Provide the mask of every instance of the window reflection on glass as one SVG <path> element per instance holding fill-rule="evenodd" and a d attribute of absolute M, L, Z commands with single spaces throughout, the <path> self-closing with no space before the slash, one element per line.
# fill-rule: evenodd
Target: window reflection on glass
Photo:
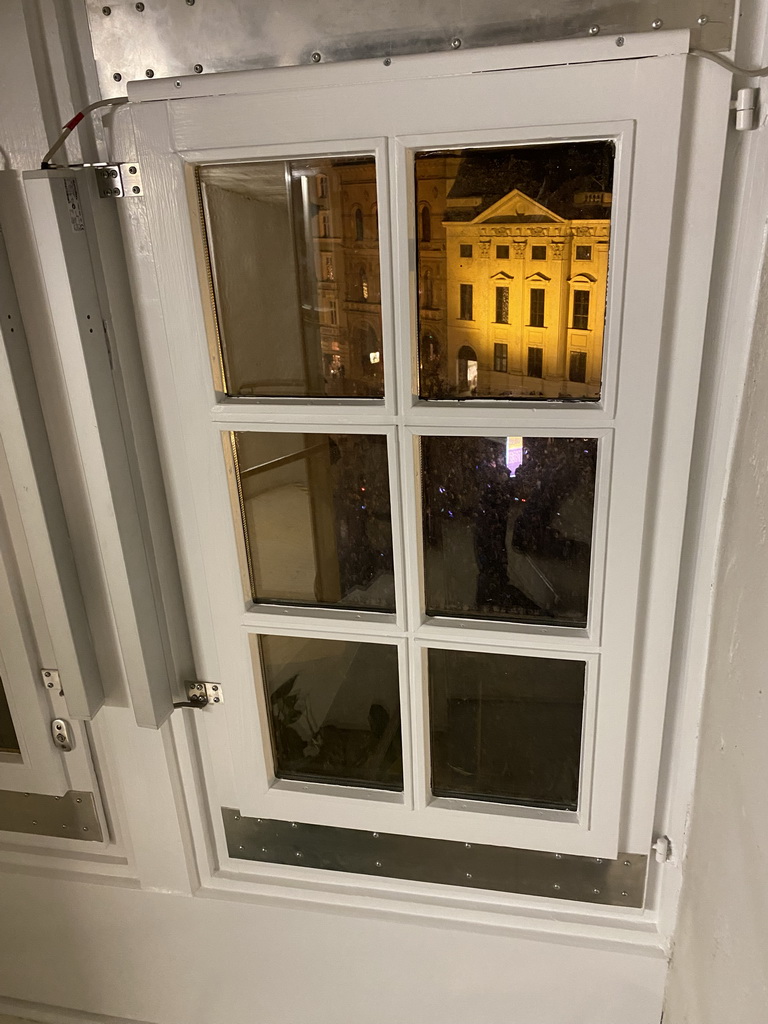
<path fill-rule="evenodd" d="M 393 612 L 395 607 L 387 448 L 386 436 L 378 435 L 340 435 L 258 432 L 234 433 L 243 518 L 254 601 L 356 608 Z"/>
<path fill-rule="evenodd" d="M 416 153 L 415 162 L 417 226 L 420 397 L 424 399 L 495 398 L 596 400 L 600 397 L 609 254 L 614 158 L 614 144 L 606 141 Z M 576 381 L 569 371 L 570 350 L 574 344 L 587 352 L 585 379 Z M 510 358 L 504 371 L 494 365 L 494 343 L 507 344 Z M 544 373 L 528 373 L 529 349 L 542 349 Z M 476 375 L 467 374 L 465 351 L 475 352 Z M 503 339 L 495 328 L 497 324 L 507 324 Z M 507 302 L 507 312 L 500 311 L 499 302 Z M 429 304 L 425 283 L 429 274 Z M 509 298 L 499 299 L 502 288 Z M 425 347 L 424 338 L 436 339 Z"/>
<path fill-rule="evenodd" d="M 421 438 L 425 585 L 426 614 L 472 617 L 584 627 L 587 616 L 597 445 L 595 438 L 505 437 L 440 437 Z"/>
<path fill-rule="evenodd" d="M 585 664 L 581 662 L 478 652 L 431 650 L 428 654 L 432 791 L 437 796 L 520 804 L 576 811 L 578 802 L 584 694 Z"/>
<path fill-rule="evenodd" d="M 225 391 L 231 396 L 383 397 L 383 371 L 380 270 L 375 159 L 371 156 L 352 156 L 341 158 L 200 166 L 198 170 Z"/>
<path fill-rule="evenodd" d="M 251 638 L 253 661 L 259 660 L 259 648 L 268 705 L 276 777 L 285 779 L 308 780 L 402 791 L 403 787 L 402 749 L 397 649 L 392 645 L 299 637 L 264 636 Z"/>
<path fill-rule="evenodd" d="M 20 750 L 17 737 L 11 715 L 9 706 L 1 678 L 0 678 L 0 753 L 9 753 L 18 754 Z"/>

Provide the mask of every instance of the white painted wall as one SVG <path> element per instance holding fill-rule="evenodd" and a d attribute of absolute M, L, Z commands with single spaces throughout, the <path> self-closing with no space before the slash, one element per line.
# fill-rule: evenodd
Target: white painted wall
<path fill-rule="evenodd" d="M 725 1021 L 758 1024 L 768 1017 L 768 821 L 765 806 L 768 777 L 768 458 L 768 274 L 764 271 L 745 395 L 743 413 L 725 514 L 710 660 L 691 826 L 679 919 L 668 986 L 665 1024 L 721 1024 Z"/>

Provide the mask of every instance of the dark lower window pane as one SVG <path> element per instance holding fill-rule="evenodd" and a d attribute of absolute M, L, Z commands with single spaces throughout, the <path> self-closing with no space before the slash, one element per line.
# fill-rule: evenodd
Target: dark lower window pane
<path fill-rule="evenodd" d="M 421 437 L 426 614 L 484 618 L 584 627 L 587 616 L 596 464 L 598 440 L 591 438 L 505 437 Z"/>
<path fill-rule="evenodd" d="M 418 281 L 419 397 L 425 400 L 509 399 L 532 400 L 563 399 L 594 401 L 600 398 L 611 228 L 614 146 L 611 141 L 593 141 L 416 152 L 414 219 L 430 213 L 432 229 L 428 235 L 415 231 Z M 572 345 L 589 350 L 590 379 L 577 383 L 570 377 L 567 352 Z M 494 365 L 494 345 L 498 338 L 497 323 L 507 324 L 504 341 L 509 345 L 508 367 L 501 373 Z M 541 348 L 546 372 L 532 384 L 526 369 L 527 354 L 530 347 Z M 583 310 L 579 292 L 586 293 L 590 309 Z M 425 336 L 437 338 L 437 345 L 423 346 Z"/>
<path fill-rule="evenodd" d="M 464 651 L 433 650 L 428 651 L 432 792 L 437 796 L 510 803 L 576 811 L 578 802 L 584 694 L 585 666 L 583 662 Z"/>
<path fill-rule="evenodd" d="M 384 393 L 376 167 L 373 155 L 294 161 L 205 165 L 197 168 L 225 392 L 232 396 L 351 397 L 382 397 Z"/>
<path fill-rule="evenodd" d="M 280 778 L 362 786 L 401 791 L 403 787 L 402 751 L 397 648 L 391 645 L 299 637 L 264 636 L 251 638 L 253 659 L 259 660 L 259 646 L 269 714 L 276 776 Z"/>
<path fill-rule="evenodd" d="M 20 749 L 3 684 L 0 678 L 0 753 L 11 753 L 18 754 Z"/>
<path fill-rule="evenodd" d="M 386 437 L 379 435 L 336 435 L 259 432 L 234 433 L 242 510 L 253 600 L 292 604 L 347 607 L 393 612 L 395 608 L 388 466 Z"/>
<path fill-rule="evenodd" d="M 586 379 L 587 353 L 575 351 L 570 354 L 569 377 L 571 381 L 584 383 Z"/>

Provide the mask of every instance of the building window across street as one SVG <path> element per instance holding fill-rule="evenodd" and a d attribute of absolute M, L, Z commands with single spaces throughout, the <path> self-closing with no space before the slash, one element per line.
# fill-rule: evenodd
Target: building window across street
<path fill-rule="evenodd" d="M 505 286 L 500 287 L 496 287 L 495 296 L 495 322 L 506 324 L 509 322 L 509 288 Z"/>
<path fill-rule="evenodd" d="M 569 377 L 570 381 L 580 383 L 586 383 L 587 352 L 583 351 L 572 351 L 570 355 L 569 368 Z"/>
<path fill-rule="evenodd" d="M 573 306 L 572 329 L 588 330 L 589 322 L 590 292 L 582 289 L 575 289 L 573 295 Z"/>
<path fill-rule="evenodd" d="M 541 288 L 531 288 L 530 293 L 530 308 L 529 325 L 536 327 L 544 327 L 545 309 L 545 290 Z"/>
<path fill-rule="evenodd" d="M 527 365 L 527 375 L 530 377 L 539 378 L 543 378 L 543 348 L 533 346 L 528 348 Z"/>
<path fill-rule="evenodd" d="M 504 373 L 508 371 L 508 345 L 504 343 L 494 343 L 494 371 Z"/>
<path fill-rule="evenodd" d="M 460 306 L 459 319 L 466 320 L 473 320 L 473 286 L 470 284 L 460 284 Z"/>

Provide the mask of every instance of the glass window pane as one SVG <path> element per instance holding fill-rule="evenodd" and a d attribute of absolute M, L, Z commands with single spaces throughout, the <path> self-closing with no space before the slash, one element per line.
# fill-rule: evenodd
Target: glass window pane
<path fill-rule="evenodd" d="M 422 399 L 488 398 L 596 400 L 600 398 L 609 255 L 614 159 L 614 143 L 602 141 L 514 147 L 423 152 L 415 154 L 416 206 L 422 223 L 426 212 L 432 230 L 417 232 L 420 395 Z M 574 343 L 589 353 L 585 380 L 575 380 L 569 371 L 568 351 Z M 508 344 L 508 366 L 502 374 L 494 366 L 494 343 Z M 528 373 L 529 349 L 542 350 L 543 373 Z M 499 336 L 498 324 L 507 324 L 504 338 Z"/>
<path fill-rule="evenodd" d="M 421 437 L 426 614 L 486 618 L 553 625 L 586 626 L 596 465 L 598 440 L 591 438 L 505 437 Z"/>
<path fill-rule="evenodd" d="M 510 803 L 571 810 L 577 810 L 579 786 L 585 671 L 584 662 L 478 652 L 430 650 L 428 654 L 432 791 L 437 796 Z"/>
<path fill-rule="evenodd" d="M 372 155 L 341 158 L 200 166 L 198 172 L 225 392 L 232 396 L 315 397 L 382 397 L 384 392 L 376 168 Z"/>
<path fill-rule="evenodd" d="M 0 678 L 0 753 L 13 753 L 18 754 L 20 750 L 18 740 L 16 734 L 2 680 Z"/>
<path fill-rule="evenodd" d="M 391 645 L 299 637 L 264 636 L 251 638 L 253 660 L 260 658 L 265 684 L 276 774 L 278 778 L 327 782 L 401 791 L 403 787 L 402 749 L 397 648 Z"/>
<path fill-rule="evenodd" d="M 387 446 L 384 435 L 351 435 L 256 432 L 241 432 L 233 434 L 253 600 L 292 604 L 354 608 L 393 612 L 395 608 Z"/>

